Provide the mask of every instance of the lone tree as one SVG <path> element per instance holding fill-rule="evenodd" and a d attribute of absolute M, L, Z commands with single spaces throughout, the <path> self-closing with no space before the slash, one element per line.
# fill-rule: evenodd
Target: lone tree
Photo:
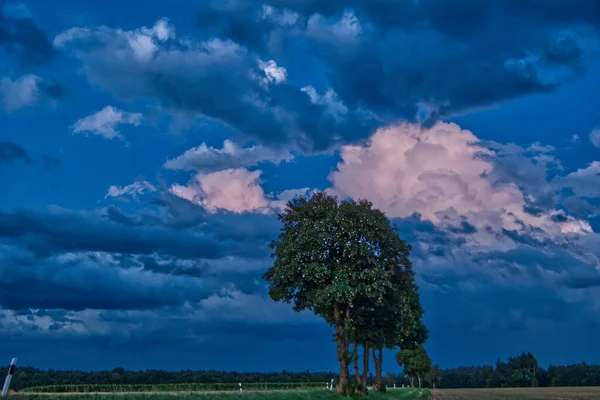
<path fill-rule="evenodd" d="M 268 282 L 270 296 L 274 300 L 293 304 L 294 311 L 311 310 L 333 327 L 340 367 L 337 392 L 345 395 L 349 393 L 349 368 L 352 358 L 349 348 L 352 339 L 356 343 L 371 343 L 367 332 L 371 332 L 373 319 L 365 318 L 362 325 L 358 324 L 359 317 L 366 309 L 376 315 L 378 311 L 382 321 L 386 318 L 381 311 L 394 287 L 395 277 L 408 264 L 409 247 L 395 234 L 394 229 L 382 212 L 374 208 L 367 200 L 338 202 L 336 198 L 322 193 L 316 193 L 310 199 L 297 198 L 289 202 L 284 210 L 278 217 L 283 224 L 278 239 L 271 244 L 273 265 L 262 277 Z"/>
<path fill-rule="evenodd" d="M 418 380 L 420 389 L 421 386 L 422 378 L 428 373 L 431 368 L 431 360 L 427 354 L 426 351 L 422 345 L 401 349 L 396 355 L 397 363 L 404 368 L 405 374 L 409 376 L 411 387 L 415 387 L 414 380 L 415 376 Z"/>

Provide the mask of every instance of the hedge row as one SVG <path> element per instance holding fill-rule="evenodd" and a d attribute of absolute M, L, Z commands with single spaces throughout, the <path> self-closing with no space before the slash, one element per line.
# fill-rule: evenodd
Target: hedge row
<path fill-rule="evenodd" d="M 70 385 L 56 385 L 25 388 L 20 392 L 37 393 L 79 393 L 102 392 L 185 392 L 208 391 L 239 391 L 240 387 L 238 383 L 192 383 L 188 384 L 92 384 Z M 303 382 L 299 383 L 242 383 L 242 389 L 255 391 L 264 390 L 270 390 L 325 389 L 328 383 Z"/>

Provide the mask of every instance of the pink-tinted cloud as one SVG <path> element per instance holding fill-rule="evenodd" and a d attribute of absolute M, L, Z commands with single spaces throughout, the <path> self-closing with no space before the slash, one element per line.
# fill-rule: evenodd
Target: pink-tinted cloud
<path fill-rule="evenodd" d="M 488 159 L 496 154 L 482 145 L 473 133 L 462 129 L 457 124 L 439 123 L 430 129 L 422 130 L 418 125 L 402 124 L 380 129 L 371 138 L 366 146 L 344 146 L 341 151 L 342 160 L 329 178 L 333 185 L 330 191 L 342 197 L 367 198 L 391 217 L 406 217 L 418 212 L 424 218 L 438 224 L 458 224 L 464 218 L 477 229 L 484 230 L 489 226 L 497 231 L 502 230 L 520 231 L 526 227 L 540 228 L 546 232 L 556 234 L 592 231 L 588 223 L 568 217 L 559 224 L 551 219 L 553 212 L 533 216 L 524 210 L 531 196 L 526 194 L 514 183 L 497 181 L 493 176 L 494 164 Z"/>
<path fill-rule="evenodd" d="M 221 209 L 237 213 L 259 210 L 268 207 L 269 203 L 259 182 L 261 171 L 249 171 L 243 168 L 229 169 L 206 174 L 197 174 L 187 186 L 179 185 L 173 185 L 171 189 L 172 193 L 204 207 L 211 212 Z"/>

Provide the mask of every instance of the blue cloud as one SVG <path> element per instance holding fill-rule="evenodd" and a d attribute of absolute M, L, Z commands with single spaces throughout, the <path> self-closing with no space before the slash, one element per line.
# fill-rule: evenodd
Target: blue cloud
<path fill-rule="evenodd" d="M 23 67 L 45 65 L 49 63 L 53 60 L 57 53 L 44 31 L 42 31 L 36 22 L 24 7 L 11 7 L 6 4 L 0 11 L 0 47 L 6 54 L 16 57 Z"/>
<path fill-rule="evenodd" d="M 268 47 L 276 38 L 283 41 L 299 30 L 318 48 L 313 55 L 327 64 L 329 82 L 347 106 L 365 107 L 384 116 L 414 119 L 424 101 L 429 122 L 473 109 L 489 106 L 532 93 L 548 93 L 585 72 L 586 61 L 597 54 L 598 5 L 593 1 L 581 1 L 575 5 L 550 1 L 542 5 L 532 1 L 489 2 L 484 4 L 475 0 L 448 3 L 436 0 L 412 2 L 364 1 L 324 2 L 276 0 L 268 3 L 281 9 L 271 11 L 272 17 L 265 17 L 264 8 L 244 5 L 221 8 L 216 1 L 211 13 L 201 12 L 199 26 L 215 26 L 221 35 L 245 44 L 256 51 L 268 54 L 275 53 Z M 283 9 L 298 13 L 291 28 L 281 21 Z"/>
<path fill-rule="evenodd" d="M 11 163 L 17 160 L 19 160 L 27 163 L 31 162 L 28 156 L 26 151 L 20 146 L 15 143 L 9 142 L 0 142 L 0 163 Z"/>

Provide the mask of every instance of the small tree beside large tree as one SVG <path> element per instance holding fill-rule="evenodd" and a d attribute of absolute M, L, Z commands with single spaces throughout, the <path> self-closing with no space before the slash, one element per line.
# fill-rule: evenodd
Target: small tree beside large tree
<path fill-rule="evenodd" d="M 440 386 L 441 380 L 441 370 L 439 365 L 438 364 L 434 364 L 425 376 L 425 378 L 428 382 L 430 386 L 434 389 Z"/>
<path fill-rule="evenodd" d="M 414 379 L 417 378 L 419 383 L 419 389 L 421 386 L 422 380 L 431 368 L 431 361 L 425 349 L 421 344 L 416 346 L 402 349 L 396 354 L 397 363 L 404 368 L 404 373 L 409 376 L 411 387 L 415 387 Z"/>

